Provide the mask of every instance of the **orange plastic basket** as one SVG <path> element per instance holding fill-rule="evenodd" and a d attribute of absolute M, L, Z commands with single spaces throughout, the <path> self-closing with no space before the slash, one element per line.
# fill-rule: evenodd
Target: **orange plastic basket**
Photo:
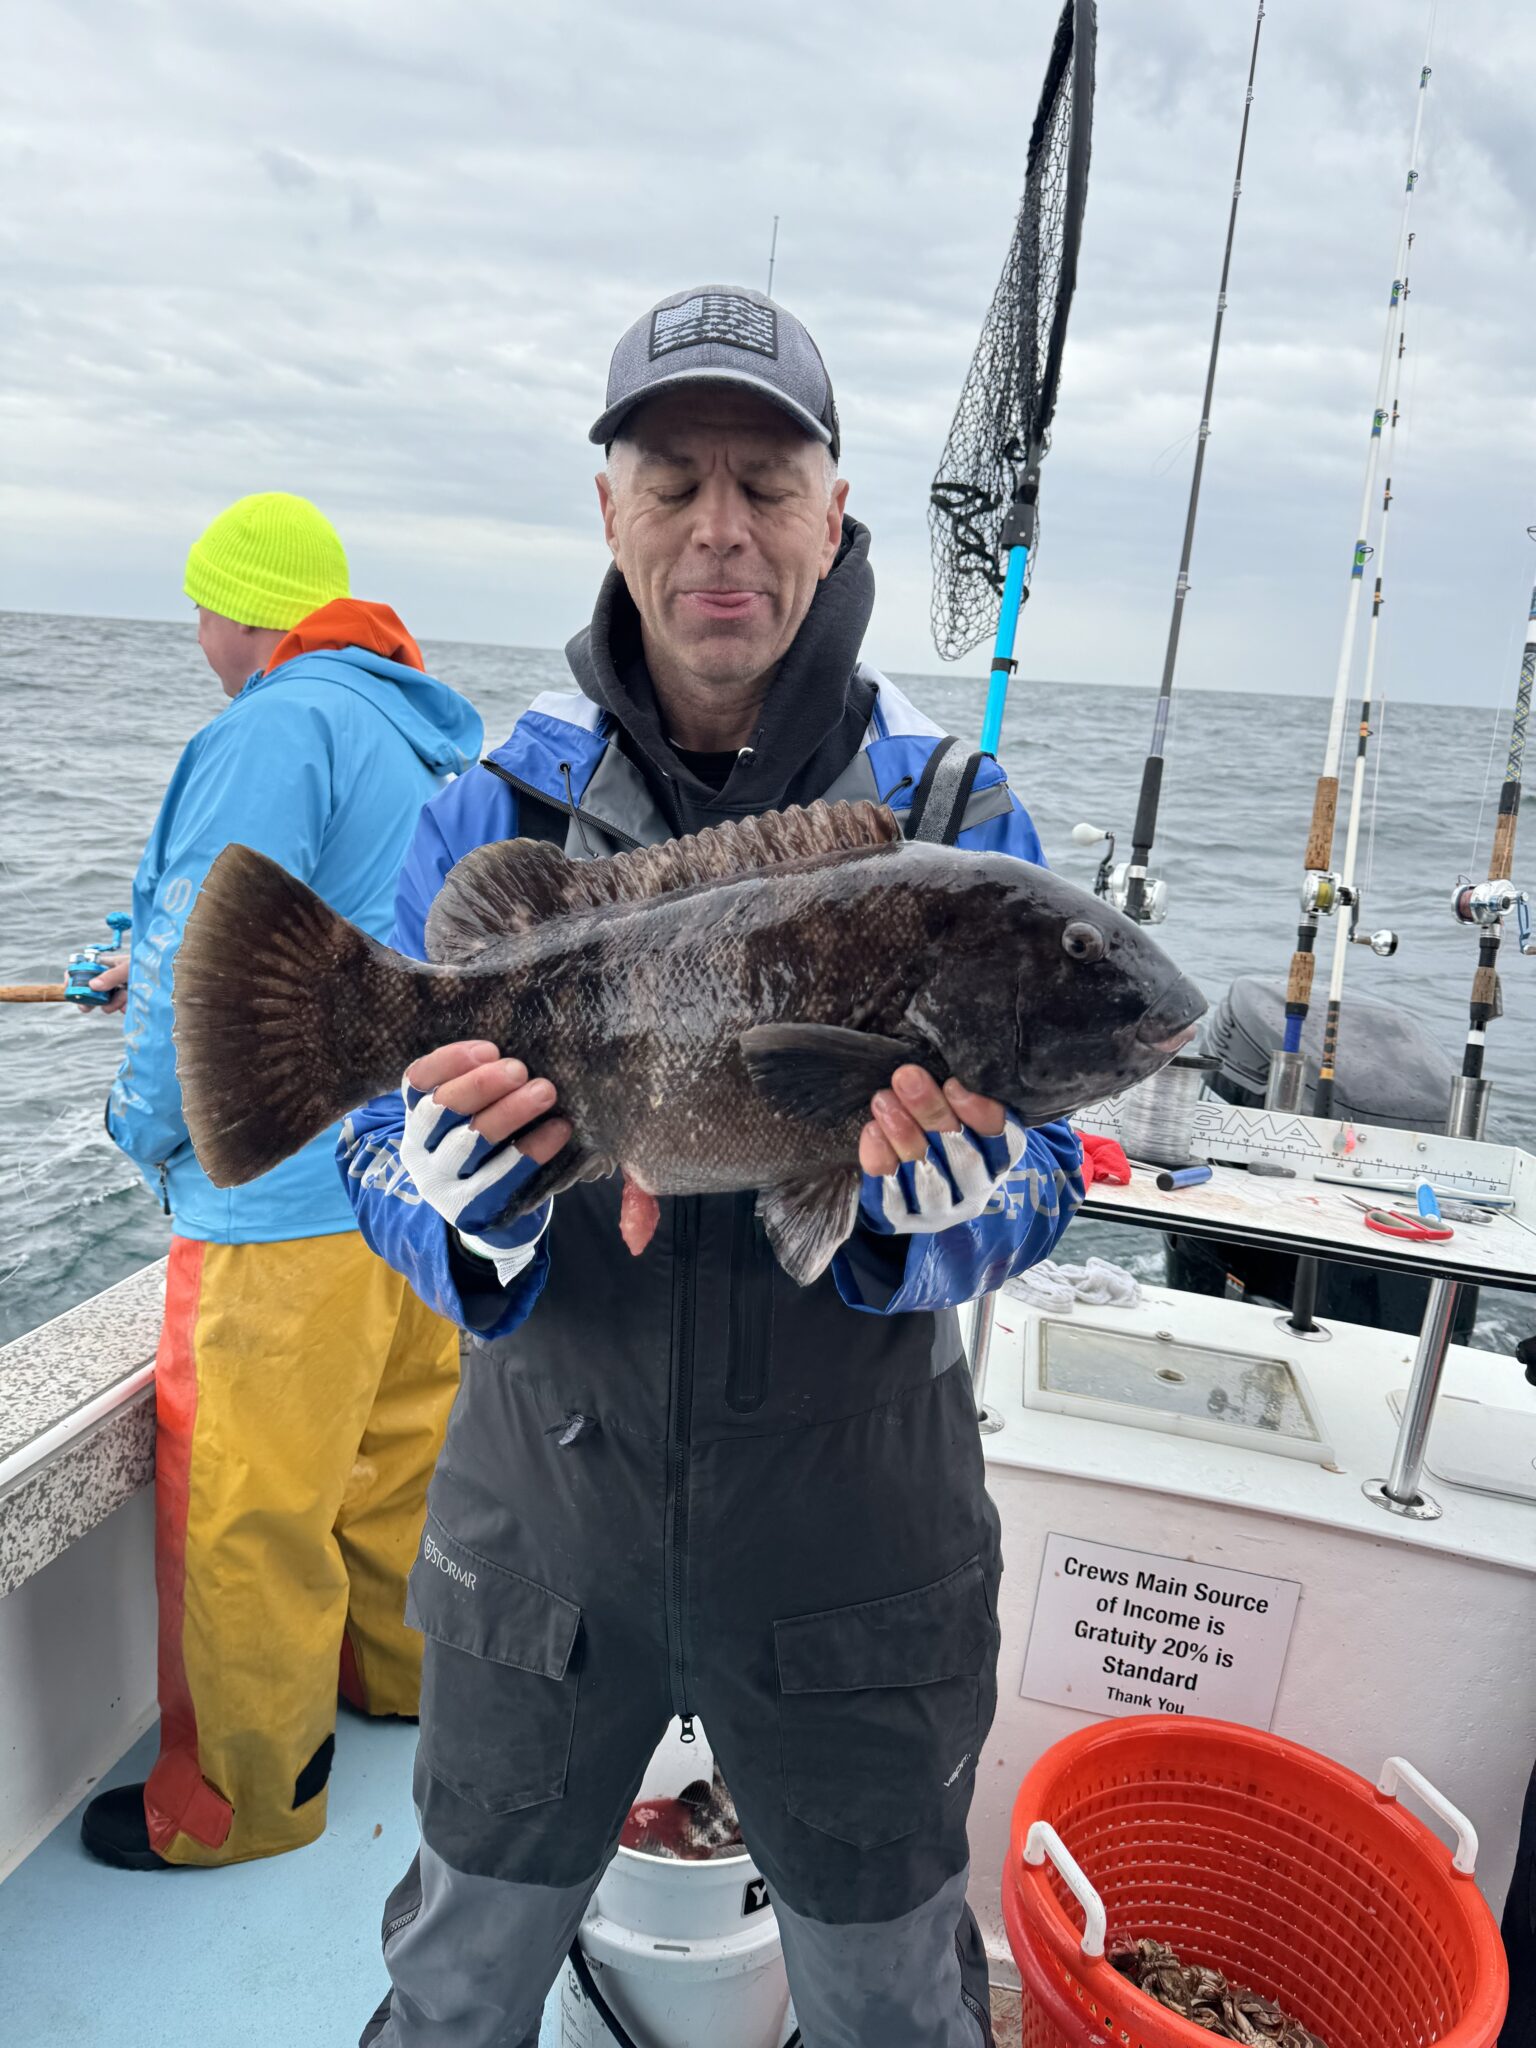
<path fill-rule="evenodd" d="M 1498 1929 L 1471 1875 L 1477 1843 L 1469 1823 L 1400 1759 L 1384 1765 L 1382 1789 L 1301 1745 L 1227 1722 L 1153 1715 L 1090 1727 L 1050 1747 L 1027 1776 L 1016 1801 L 1003 1892 L 1004 1919 L 1022 1982 L 1024 2048 L 1212 2048 L 1213 2036 L 1130 1986 L 1104 1957 L 1102 1946 L 1144 1936 L 1165 1941 L 1187 1962 L 1210 1966 L 1276 2000 L 1333 2048 L 1493 2048 L 1507 2003 L 1507 1974 Z M 1456 1829 L 1456 1855 L 1395 1799 L 1395 1783 L 1405 1782 Z"/>

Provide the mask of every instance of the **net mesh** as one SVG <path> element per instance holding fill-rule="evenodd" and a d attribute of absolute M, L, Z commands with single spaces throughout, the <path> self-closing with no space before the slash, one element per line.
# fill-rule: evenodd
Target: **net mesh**
<path fill-rule="evenodd" d="M 961 394 L 929 498 L 933 575 L 931 614 L 935 647 L 946 661 L 961 658 L 994 630 L 1004 577 L 1003 524 L 1027 468 L 1044 456 L 1054 409 L 1066 320 L 1073 287 L 1086 172 L 1092 77 L 1092 9 L 1068 0 L 1060 19 L 1030 144 L 1024 192 L 1010 246 Z"/>

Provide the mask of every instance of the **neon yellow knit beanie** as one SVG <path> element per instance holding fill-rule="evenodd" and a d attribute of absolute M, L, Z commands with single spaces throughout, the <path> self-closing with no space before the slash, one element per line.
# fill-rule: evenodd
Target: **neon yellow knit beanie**
<path fill-rule="evenodd" d="M 274 492 L 243 497 L 215 518 L 192 546 L 187 559 L 184 589 L 195 604 L 245 626 L 286 630 L 331 600 L 349 595 L 349 572 L 343 546 L 333 527 L 310 501 L 295 495 Z"/>

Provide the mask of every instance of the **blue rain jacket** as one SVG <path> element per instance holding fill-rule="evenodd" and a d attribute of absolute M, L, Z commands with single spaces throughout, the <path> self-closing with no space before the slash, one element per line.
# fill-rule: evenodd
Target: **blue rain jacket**
<path fill-rule="evenodd" d="M 957 1307 L 1047 1257 L 1083 1197 L 1080 1145 L 1065 1122 L 1030 1131 L 1027 1149 L 985 1216 L 942 1232 L 896 1239 L 860 1226 L 831 1268 L 842 1300 L 856 1310 L 884 1314 Z M 533 1260 L 487 1309 L 483 1292 L 469 1299 L 461 1290 L 462 1259 L 450 1258 L 448 1225 L 421 1199 L 399 1157 L 404 1105 L 394 1090 L 345 1119 L 337 1155 L 363 1236 L 439 1313 L 487 1338 L 507 1335 L 527 1317 L 543 1288 L 559 1230 L 541 1236 Z M 483 767 L 457 781 L 423 811 L 401 876 L 392 944 L 411 957 L 424 958 L 425 918 L 451 867 L 475 846 L 518 836 L 518 793 L 507 780 Z M 538 699 L 491 758 L 511 781 L 564 810 L 570 794 L 579 807 L 614 763 L 613 722 L 598 706 L 581 695 L 552 693 Z M 928 756 L 943 734 L 876 671 L 860 668 L 879 688 L 862 753 L 828 796 L 883 794 L 898 813 L 907 808 Z M 978 774 L 971 809 L 986 816 L 960 834 L 960 845 L 1043 862 L 1040 842 L 1028 815 L 1008 791 L 1002 770 L 989 759 Z"/>
<path fill-rule="evenodd" d="M 355 1228 L 355 1217 L 335 1174 L 335 1131 L 323 1133 L 275 1169 L 242 1188 L 217 1190 L 196 1163 L 184 1122 L 172 1040 L 174 970 L 185 923 L 207 870 L 225 845 L 242 842 L 281 863 L 359 927 L 381 939 L 390 931 L 397 879 L 422 805 L 477 757 L 484 733 L 480 717 L 465 698 L 432 675 L 353 646 L 344 650 L 304 653 L 249 681 L 232 703 L 190 740 L 173 775 L 135 879 L 131 965 L 122 1062 L 108 1101 L 107 1130 L 135 1163 L 183 1237 L 222 1243 L 267 1242 L 335 1234 Z"/>

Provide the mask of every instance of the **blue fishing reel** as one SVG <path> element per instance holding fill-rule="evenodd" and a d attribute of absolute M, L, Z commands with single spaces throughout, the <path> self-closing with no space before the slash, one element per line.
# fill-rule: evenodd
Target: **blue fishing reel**
<path fill-rule="evenodd" d="M 124 913 L 108 913 L 105 920 L 113 936 L 109 941 L 86 947 L 71 958 L 66 968 L 65 985 L 65 1000 L 83 1007 L 103 1007 L 111 998 L 111 991 L 97 991 L 90 987 L 91 981 L 102 972 L 112 956 L 122 951 L 126 934 L 131 930 L 132 916 Z"/>

